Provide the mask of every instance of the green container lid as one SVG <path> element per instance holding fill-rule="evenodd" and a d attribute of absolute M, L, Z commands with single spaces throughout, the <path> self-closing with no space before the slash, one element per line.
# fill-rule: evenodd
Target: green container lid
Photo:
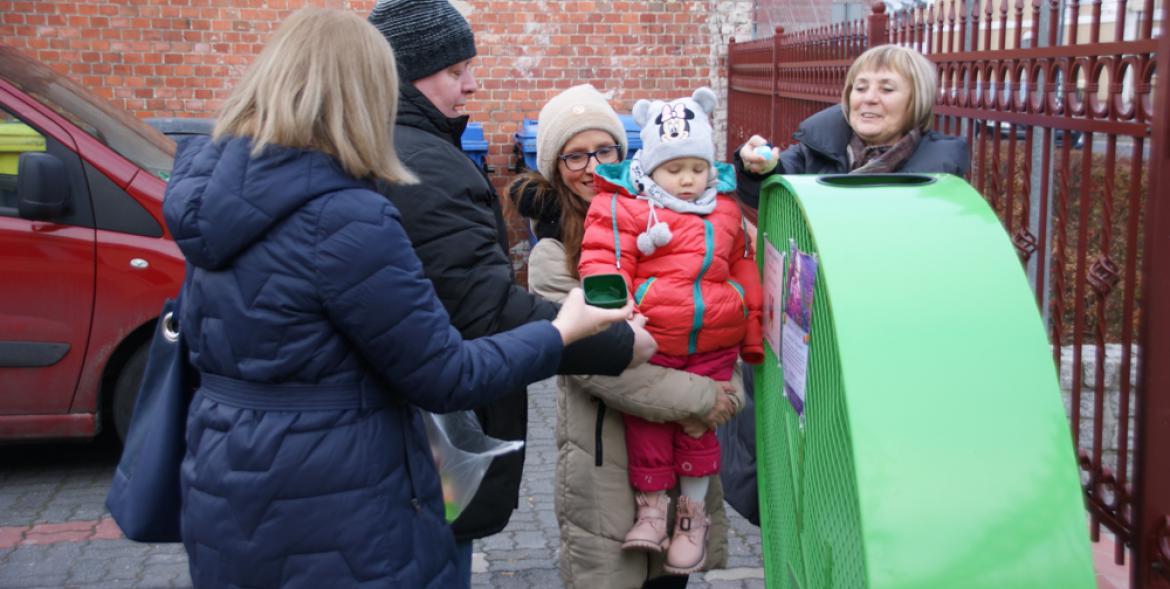
<path fill-rule="evenodd" d="M 626 304 L 628 297 L 628 291 L 623 276 L 619 274 L 600 274 L 584 277 L 583 286 L 585 301 L 591 305 L 604 308 L 619 309 Z"/>
<path fill-rule="evenodd" d="M 1064 412 L 1050 346 L 1035 301 L 1015 251 L 994 212 L 972 187 L 953 175 L 824 176 L 775 176 L 763 184 L 759 235 L 784 253 L 793 239 L 801 250 L 818 254 L 803 425 L 785 396 L 778 356 L 769 345 L 756 381 L 758 467 L 766 576 L 768 588 L 994 589 L 1095 587 L 1086 518 L 1068 423 Z"/>

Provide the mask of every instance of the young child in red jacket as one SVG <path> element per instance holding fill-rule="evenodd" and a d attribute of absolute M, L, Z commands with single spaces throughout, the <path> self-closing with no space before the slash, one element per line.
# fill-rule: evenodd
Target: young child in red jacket
<path fill-rule="evenodd" d="M 730 380 L 737 356 L 752 364 L 762 363 L 761 290 L 758 272 L 739 207 L 734 199 L 735 181 L 732 167 L 714 160 L 714 145 L 709 117 L 717 101 L 712 90 L 700 87 L 692 96 L 666 102 L 641 100 L 634 105 L 634 119 L 641 127 L 642 149 L 628 162 L 598 166 L 593 179 L 598 190 L 586 217 L 579 273 L 581 277 L 606 273 L 622 274 L 640 312 L 648 317 L 646 328 L 657 340 L 660 351 L 650 362 L 724 381 Z M 713 429 L 696 438 L 686 434 L 679 423 L 653 423 L 627 414 L 625 418 L 630 482 L 637 492 L 637 518 L 622 548 L 667 553 L 666 571 L 686 575 L 704 568 L 707 524 L 704 501 L 710 476 L 719 472 L 720 450 Z M 675 485 L 676 475 L 682 479 L 673 537 L 668 540 L 665 521 L 669 501 L 664 492 Z"/>

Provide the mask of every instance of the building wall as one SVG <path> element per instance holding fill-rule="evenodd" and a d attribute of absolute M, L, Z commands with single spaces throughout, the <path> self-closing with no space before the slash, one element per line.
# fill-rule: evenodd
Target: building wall
<path fill-rule="evenodd" d="M 870 13 L 872 1 L 862 0 L 757 0 L 753 17 L 755 28 L 755 38 L 771 36 L 778 25 L 784 27 L 785 31 L 792 32 L 860 18 Z"/>
<path fill-rule="evenodd" d="M 467 16 L 476 35 L 479 57 L 476 73 L 482 88 L 468 104 L 473 121 L 482 122 L 490 145 L 487 162 L 494 167 L 493 182 L 502 188 L 511 178 L 513 136 L 524 117 L 535 118 L 544 101 L 571 85 L 588 82 L 611 94 L 614 107 L 627 113 L 638 98 L 688 96 L 696 86 L 710 85 L 722 99 L 726 94 L 726 49 L 730 36 L 750 37 L 753 0 L 457 0 L 453 3 Z M 36 57 L 140 117 L 210 117 L 283 18 L 294 9 L 309 4 L 368 13 L 374 0 L 135 0 L 0 0 L 0 39 Z M 517 267 L 526 257 L 522 228 L 515 231 Z M 724 138 L 725 113 L 722 109 L 716 115 L 717 138 Z"/>

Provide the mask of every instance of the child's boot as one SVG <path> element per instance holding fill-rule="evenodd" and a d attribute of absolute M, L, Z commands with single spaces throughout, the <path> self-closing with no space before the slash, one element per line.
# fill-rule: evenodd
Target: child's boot
<path fill-rule="evenodd" d="M 625 536 L 621 549 L 628 550 L 640 550 L 659 553 L 667 549 L 670 542 L 667 534 L 666 519 L 669 499 L 664 492 L 655 492 L 647 493 L 637 492 L 636 497 L 637 512 L 635 524 Z"/>
<path fill-rule="evenodd" d="M 701 571 L 705 566 L 708 523 L 704 502 L 695 501 L 684 495 L 679 498 L 676 510 L 674 531 L 669 546 L 664 567 L 666 572 L 677 575 L 685 575 Z"/>

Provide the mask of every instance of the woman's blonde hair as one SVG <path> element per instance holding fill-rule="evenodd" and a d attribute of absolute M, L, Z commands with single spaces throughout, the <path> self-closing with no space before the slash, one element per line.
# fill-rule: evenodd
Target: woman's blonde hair
<path fill-rule="evenodd" d="M 853 63 L 847 73 L 845 85 L 842 92 L 841 105 L 847 119 L 850 111 L 849 100 L 857 76 L 864 71 L 890 69 L 903 77 L 910 83 L 910 99 L 907 107 L 908 111 L 907 126 L 900 132 L 905 133 L 916 127 L 925 132 L 931 127 L 933 115 L 933 109 L 938 93 L 938 79 L 937 68 L 926 57 L 916 50 L 895 45 L 886 44 L 873 47 L 861 54 Z"/>
<path fill-rule="evenodd" d="M 253 139 L 252 155 L 258 155 L 267 144 L 316 150 L 336 158 L 346 173 L 358 178 L 378 178 L 397 183 L 414 183 L 417 178 L 401 164 L 394 149 L 393 126 L 398 97 L 398 80 L 394 55 L 384 36 L 358 15 L 343 11 L 310 7 L 298 10 L 287 18 L 230 94 L 222 108 L 212 137 L 217 140 L 228 134 Z"/>

